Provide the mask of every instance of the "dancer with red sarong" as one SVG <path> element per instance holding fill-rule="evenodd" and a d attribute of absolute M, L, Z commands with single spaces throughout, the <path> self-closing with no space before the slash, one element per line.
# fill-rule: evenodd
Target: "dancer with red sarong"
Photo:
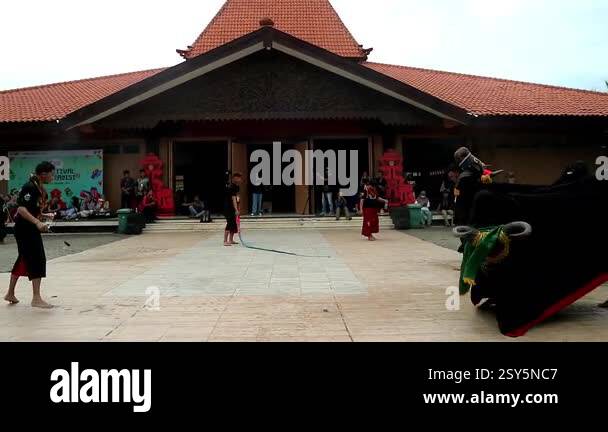
<path fill-rule="evenodd" d="M 370 186 L 367 186 L 363 193 L 360 203 L 360 208 L 363 215 L 362 235 L 368 238 L 369 241 L 375 241 L 376 239 L 373 234 L 379 233 L 379 217 L 378 215 L 381 209 L 383 209 L 388 201 L 385 199 L 378 197 L 376 189 Z"/>

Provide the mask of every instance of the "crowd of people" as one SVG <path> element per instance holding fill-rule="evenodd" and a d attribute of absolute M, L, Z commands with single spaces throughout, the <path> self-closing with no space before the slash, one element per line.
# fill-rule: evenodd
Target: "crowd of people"
<path fill-rule="evenodd" d="M 129 170 L 125 170 L 120 183 L 121 193 L 121 209 L 130 209 L 137 212 L 142 213 L 145 219 L 146 223 L 152 223 L 156 221 L 157 217 L 158 204 L 153 193 L 150 180 L 146 174 L 145 170 L 140 169 L 138 179 L 133 179 Z"/>

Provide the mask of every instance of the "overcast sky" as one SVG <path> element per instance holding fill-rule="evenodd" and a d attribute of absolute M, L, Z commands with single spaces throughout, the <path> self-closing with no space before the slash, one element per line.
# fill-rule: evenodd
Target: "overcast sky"
<path fill-rule="evenodd" d="M 375 47 L 370 59 L 374 61 L 605 91 L 604 81 L 608 79 L 608 0 L 331 0 L 334 6 L 358 41 L 366 47 Z M 3 2 L 0 6 L 0 90 L 173 65 L 181 61 L 175 50 L 191 44 L 225 0 L 119 0 L 89 1 L 63 0 L 20 0 Z"/>

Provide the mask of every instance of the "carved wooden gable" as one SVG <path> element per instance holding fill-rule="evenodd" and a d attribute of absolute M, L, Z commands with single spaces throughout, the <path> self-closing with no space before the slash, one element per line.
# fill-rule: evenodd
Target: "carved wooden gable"
<path fill-rule="evenodd" d="M 253 119 L 378 119 L 388 124 L 423 125 L 432 125 L 440 123 L 438 118 L 405 103 L 342 77 L 302 61 L 277 52 L 272 51 L 255 54 L 160 94 L 98 122 L 100 126 L 127 128 L 136 127 L 154 127 L 159 121 Z"/>

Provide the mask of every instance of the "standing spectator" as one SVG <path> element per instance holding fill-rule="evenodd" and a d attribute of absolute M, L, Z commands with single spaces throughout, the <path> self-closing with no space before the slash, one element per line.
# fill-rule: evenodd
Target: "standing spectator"
<path fill-rule="evenodd" d="M 130 171 L 126 169 L 123 173 L 123 177 L 120 184 L 121 190 L 121 208 L 125 209 L 129 208 L 130 209 L 134 209 L 134 199 L 135 195 L 136 183 L 134 179 L 130 175 Z"/>
<path fill-rule="evenodd" d="M 454 203 L 453 194 L 451 189 L 444 189 L 442 185 L 441 195 L 442 193 L 442 199 L 438 209 L 441 213 L 444 219 L 445 226 L 448 227 L 453 226 L 454 212 Z"/>
<path fill-rule="evenodd" d="M 251 216 L 263 216 L 263 187 L 261 174 L 258 174 L 258 177 L 252 181 L 252 207 Z"/>
<path fill-rule="evenodd" d="M 432 226 L 432 218 L 431 205 L 430 201 L 427 196 L 426 191 L 422 191 L 416 201 L 416 204 L 420 205 L 421 207 L 423 218 L 423 222 L 425 226 Z"/>
<path fill-rule="evenodd" d="M 441 196 L 442 198 L 438 209 L 442 214 L 446 227 L 453 226 L 454 216 L 454 203 L 455 199 L 454 194 L 454 188 L 459 175 L 458 170 L 454 167 L 449 167 L 447 177 L 443 182 L 440 189 Z"/>
<path fill-rule="evenodd" d="M 141 169 L 139 178 L 137 180 L 137 186 L 136 193 L 138 209 L 140 207 L 142 202 L 147 195 L 150 190 L 150 182 L 146 174 L 144 169 Z"/>
<path fill-rule="evenodd" d="M 323 186 L 322 187 L 322 211 L 321 216 L 325 216 L 327 215 L 331 216 L 334 214 L 333 201 L 333 192 L 331 187 L 329 183 L 329 172 L 326 168 L 324 175 L 322 177 Z"/>

